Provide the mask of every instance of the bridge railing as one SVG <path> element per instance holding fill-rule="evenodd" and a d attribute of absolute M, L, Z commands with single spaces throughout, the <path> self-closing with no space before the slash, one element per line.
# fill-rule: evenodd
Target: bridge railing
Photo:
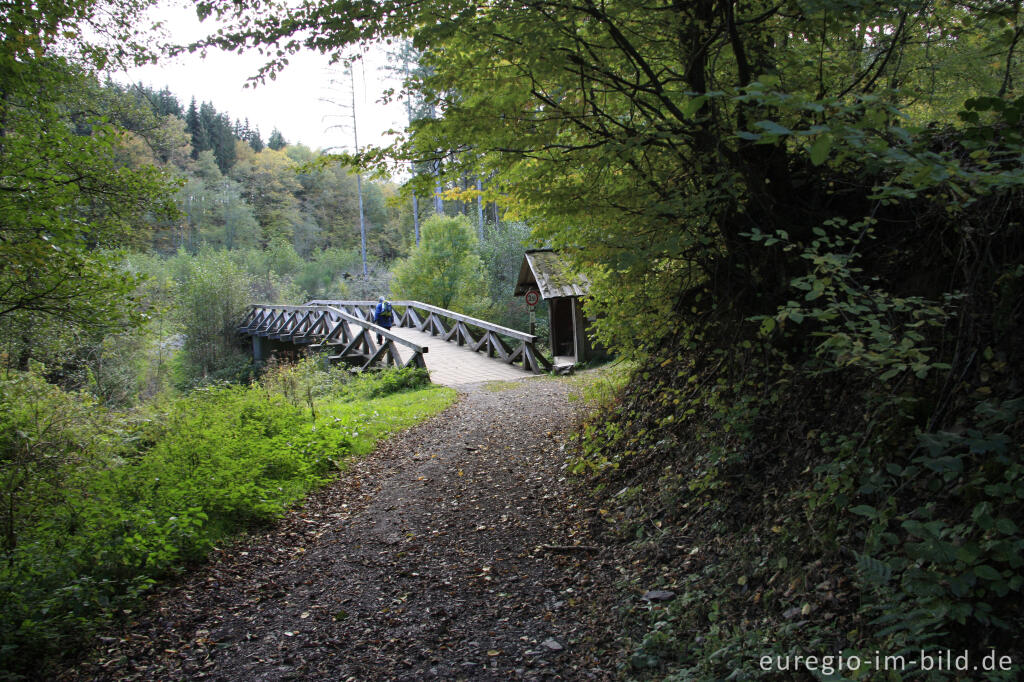
<path fill-rule="evenodd" d="M 552 367 L 551 362 L 536 349 L 537 336 L 418 301 L 392 301 L 396 326 L 416 329 L 438 337 L 447 342 L 453 342 L 509 364 L 521 363 L 525 370 L 539 373 Z M 356 300 L 312 300 L 306 306 L 325 306 L 343 310 L 353 317 L 372 322 L 376 301 Z"/>
<path fill-rule="evenodd" d="M 359 365 L 362 370 L 379 363 L 383 365 L 426 367 L 422 356 L 428 349 L 403 339 L 362 316 L 355 315 L 331 305 L 308 305 L 299 306 L 264 304 L 251 305 L 237 332 L 257 338 L 265 338 L 332 351 L 328 358 L 333 361 L 342 360 Z M 395 345 L 404 346 L 412 351 L 408 360 L 403 361 Z"/>

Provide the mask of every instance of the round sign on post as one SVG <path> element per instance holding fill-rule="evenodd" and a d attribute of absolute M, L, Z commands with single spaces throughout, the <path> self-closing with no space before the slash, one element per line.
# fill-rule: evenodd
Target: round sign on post
<path fill-rule="evenodd" d="M 535 308 L 540 299 L 540 292 L 536 289 L 531 289 L 525 293 L 525 300 L 528 306 L 530 315 L 529 330 L 530 334 L 536 334 L 535 323 L 536 317 Z"/>

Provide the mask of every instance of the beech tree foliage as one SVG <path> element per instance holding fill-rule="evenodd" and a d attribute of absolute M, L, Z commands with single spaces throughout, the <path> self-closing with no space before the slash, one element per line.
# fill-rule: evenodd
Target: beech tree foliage
<path fill-rule="evenodd" d="M 130 168 L 123 163 L 122 153 L 127 139 L 124 129 L 96 114 L 91 96 L 95 93 L 95 70 L 114 60 L 143 55 L 132 25 L 145 3 L 122 3 L 100 8 L 92 1 L 64 3 L 13 2 L 4 4 L 5 37 L 0 48 L 0 317 L 9 327 L 30 325 L 35 318 L 61 318 L 68 323 L 96 329 L 122 324 L 132 317 L 134 306 L 125 304 L 134 289 L 134 279 L 115 268 L 105 250 L 123 244 L 141 217 L 173 214 L 172 185 L 156 168 Z M 109 41 L 86 41 L 81 37 L 87 30 Z"/>
<path fill-rule="evenodd" d="M 413 247 L 408 258 L 400 260 L 394 267 L 394 277 L 391 288 L 395 299 L 417 300 L 475 316 L 484 316 L 490 303 L 487 294 L 487 281 L 483 264 L 477 252 L 477 240 L 472 228 L 464 218 L 434 215 L 422 224 L 422 243 Z"/>

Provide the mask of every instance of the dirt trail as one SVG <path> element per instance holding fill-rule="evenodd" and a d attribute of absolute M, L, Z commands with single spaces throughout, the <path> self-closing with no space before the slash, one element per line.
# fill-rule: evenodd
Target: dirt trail
<path fill-rule="evenodd" d="M 565 381 L 531 378 L 505 390 L 470 389 L 445 414 L 395 437 L 269 532 L 216 553 L 213 560 L 164 593 L 153 597 L 146 615 L 128 626 L 121 637 L 107 639 L 97 658 L 66 673 L 66 679 L 373 680 L 611 679 L 615 665 L 596 654 L 608 629 L 592 607 L 596 594 L 607 590 L 614 577 L 594 549 L 572 550 L 562 546 L 594 544 L 583 528 L 588 514 L 576 504 L 563 477 L 563 442 L 577 403 L 568 402 Z"/>

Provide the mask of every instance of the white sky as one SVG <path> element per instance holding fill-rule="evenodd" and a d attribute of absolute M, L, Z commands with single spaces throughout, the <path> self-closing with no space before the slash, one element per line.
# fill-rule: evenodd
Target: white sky
<path fill-rule="evenodd" d="M 352 148 L 351 116 L 348 110 L 323 102 L 323 98 L 351 103 L 350 81 L 340 64 L 330 66 L 328 56 L 313 52 L 302 52 L 292 56 L 289 65 L 272 81 L 244 89 L 248 77 L 255 75 L 264 60 L 255 50 L 241 55 L 211 49 L 205 60 L 197 54 L 187 54 L 155 64 L 131 69 L 114 77 L 121 82 L 141 82 L 158 90 L 166 86 L 175 94 L 186 110 L 193 95 L 198 103 L 211 102 L 219 113 L 227 113 L 232 120 L 249 118 L 250 127 L 258 127 L 265 143 L 274 127 L 278 128 L 289 143 L 302 143 L 314 149 L 333 147 Z M 356 105 L 360 148 L 370 144 L 385 145 L 390 139 L 383 133 L 390 128 L 401 130 L 406 126 L 404 103 L 395 101 L 386 106 L 378 103 L 385 87 L 398 87 L 392 76 L 379 67 L 385 62 L 384 49 L 373 49 L 356 68 Z M 153 20 L 163 20 L 165 27 L 176 42 L 195 40 L 214 31 L 217 26 L 210 20 L 198 22 L 193 5 L 184 6 L 167 1 L 152 13 Z M 341 80 L 341 88 L 330 83 Z"/>

